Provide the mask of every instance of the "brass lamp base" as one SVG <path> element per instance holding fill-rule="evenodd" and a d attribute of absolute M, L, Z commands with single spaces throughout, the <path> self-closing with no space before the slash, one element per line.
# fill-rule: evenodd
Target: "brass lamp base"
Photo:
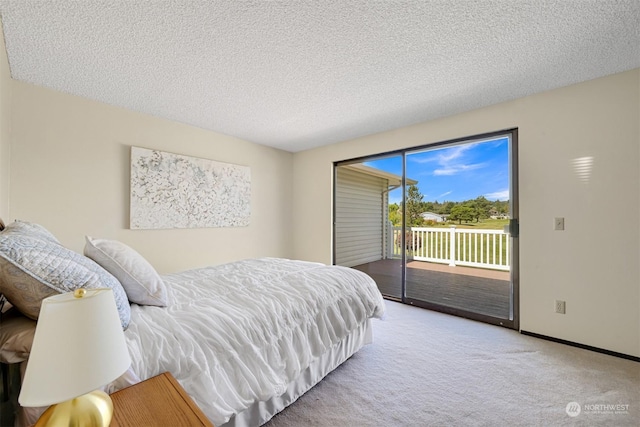
<path fill-rule="evenodd" d="M 113 410 L 113 406 L 112 401 L 108 394 L 98 390 L 52 406 L 47 409 L 34 426 L 39 427 L 109 427 L 112 418 Z"/>

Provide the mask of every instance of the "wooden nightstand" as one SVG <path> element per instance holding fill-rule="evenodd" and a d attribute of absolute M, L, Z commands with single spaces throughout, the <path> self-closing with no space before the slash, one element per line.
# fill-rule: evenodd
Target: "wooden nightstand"
<path fill-rule="evenodd" d="M 203 426 L 214 427 L 212 424 L 171 374 L 167 372 L 111 394 L 114 410 L 111 427 L 140 426 L 165 426 L 180 427 Z"/>

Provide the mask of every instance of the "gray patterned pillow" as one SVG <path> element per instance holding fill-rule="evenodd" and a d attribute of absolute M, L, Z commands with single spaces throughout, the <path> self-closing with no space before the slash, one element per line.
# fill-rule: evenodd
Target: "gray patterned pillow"
<path fill-rule="evenodd" d="M 61 244 L 55 236 L 44 227 L 38 224 L 26 221 L 16 220 L 16 221 L 6 226 L 2 233 L 17 233 L 21 235 L 27 235 L 38 238 L 46 240 L 57 244 Z"/>
<path fill-rule="evenodd" d="M 48 238 L 42 236 L 37 230 L 34 234 L 32 228 L 26 227 L 19 231 L 15 229 L 6 232 L 9 227 L 0 233 L 0 293 L 4 294 L 10 303 L 28 317 L 37 320 L 42 300 L 46 297 L 60 293 L 71 292 L 78 288 L 112 288 L 123 329 L 128 326 L 130 318 L 130 306 L 124 290 L 118 280 L 92 260 L 66 248 Z"/>

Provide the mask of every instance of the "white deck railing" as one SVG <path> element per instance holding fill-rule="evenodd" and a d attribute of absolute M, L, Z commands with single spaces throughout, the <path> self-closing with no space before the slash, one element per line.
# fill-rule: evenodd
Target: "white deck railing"
<path fill-rule="evenodd" d="M 494 269 L 506 271 L 510 271 L 510 234 L 500 230 L 483 230 L 461 229 L 452 226 L 448 228 L 413 227 L 407 228 L 406 245 L 408 259 L 448 264 L 452 266 L 458 265 Z M 393 227 L 393 235 L 389 240 L 390 252 L 394 258 L 402 255 L 401 227 Z"/>

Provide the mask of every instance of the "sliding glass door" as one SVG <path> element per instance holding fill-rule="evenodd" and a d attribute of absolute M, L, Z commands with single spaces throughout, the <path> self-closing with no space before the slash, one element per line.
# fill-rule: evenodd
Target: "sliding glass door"
<path fill-rule="evenodd" d="M 385 156 L 359 159 L 335 164 L 334 263 L 360 269 L 372 276 L 385 297 L 411 304 L 515 328 L 518 322 L 517 227 L 517 131 L 513 130 L 403 150 Z"/>

